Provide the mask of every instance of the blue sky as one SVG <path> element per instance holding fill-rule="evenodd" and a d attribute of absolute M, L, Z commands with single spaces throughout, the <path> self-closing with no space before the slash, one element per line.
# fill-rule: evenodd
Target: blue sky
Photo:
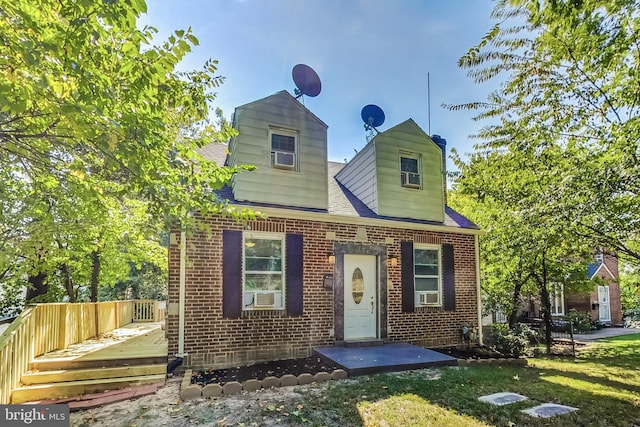
<path fill-rule="evenodd" d="M 386 121 L 378 130 L 385 130 L 409 118 L 413 119 L 428 133 L 427 73 L 430 73 L 431 101 L 431 134 L 439 134 L 461 153 L 470 153 L 475 142 L 467 137 L 483 125 L 472 120 L 473 113 L 447 111 L 440 105 L 484 100 L 497 83 L 475 85 L 457 65 L 458 58 L 479 41 L 492 25 L 490 13 L 495 3 L 490 0 L 209 0 L 149 0 L 147 14 L 140 22 L 158 27 L 160 38 L 165 38 L 175 29 L 192 28 L 200 43 L 181 65 L 185 69 L 199 68 L 209 57 L 219 60 L 219 73 L 227 78 L 218 91 L 216 103 L 228 118 L 236 107 L 285 89 L 292 93 L 295 88 L 291 75 L 293 66 L 302 63 L 309 65 L 319 74 L 323 90 L 316 98 L 304 97 L 305 105 L 328 125 L 329 160 L 342 161 L 349 159 L 366 144 L 366 134 L 360 116 L 362 106 L 375 103 L 385 111 Z"/>

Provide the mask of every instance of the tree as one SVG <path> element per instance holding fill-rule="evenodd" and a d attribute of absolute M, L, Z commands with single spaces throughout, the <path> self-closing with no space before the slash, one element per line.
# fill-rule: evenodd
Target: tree
<path fill-rule="evenodd" d="M 588 242 L 575 236 L 562 224 L 550 221 L 552 212 L 544 201 L 551 197 L 558 178 L 542 165 L 559 162 L 559 151 L 547 150 L 535 166 L 531 168 L 527 152 L 503 150 L 474 154 L 467 163 L 454 154 L 454 160 L 460 170 L 449 199 L 452 206 L 479 224 L 487 234 L 481 238 L 482 274 L 483 292 L 488 298 L 489 305 L 493 304 L 509 314 L 509 323 L 512 327 L 517 319 L 522 301 L 522 293 L 538 295 L 545 326 L 545 340 L 549 352 L 551 344 L 552 316 L 550 300 L 551 289 L 554 284 L 562 284 L 568 291 L 585 289 L 588 283 L 585 274 L 591 248 Z"/>
<path fill-rule="evenodd" d="M 192 212 L 252 217 L 251 211 L 235 211 L 213 193 L 240 170 L 209 162 L 197 153 L 199 148 L 211 142 L 227 140 L 234 132 L 225 121 L 211 122 L 210 105 L 223 78 L 217 75 L 217 61 L 207 61 L 202 70 L 179 72 L 176 66 L 198 41 L 190 30 L 178 30 L 160 45 L 153 45 L 154 27 L 137 28 L 137 17 L 147 9 L 144 0 L 69 1 L 39 0 L 20 2 L 0 0 L 0 143 L 0 176 L 4 186 L 0 191 L 0 249 L 0 281 L 18 287 L 26 276 L 32 297 L 46 293 L 50 285 L 62 286 L 71 301 L 77 297 L 78 287 L 89 286 L 92 300 L 97 298 L 97 285 L 118 280 L 136 259 L 121 260 L 123 226 L 129 237 L 149 234 L 132 229 L 142 224 L 131 219 L 133 205 L 149 218 L 143 223 L 188 228 L 194 224 Z"/>
<path fill-rule="evenodd" d="M 640 122 L 638 115 L 640 104 L 640 3 L 636 0 L 510 0 L 501 0 L 496 6 L 492 17 L 500 21 L 458 62 L 477 83 L 500 77 L 505 82 L 484 102 L 476 102 L 450 107 L 454 109 L 471 109 L 479 112 L 476 119 L 489 121 L 475 136 L 485 141 L 477 146 L 482 150 L 508 150 L 526 152 L 532 167 L 545 167 L 558 178 L 544 202 L 549 205 L 550 221 L 562 223 L 574 233 L 590 239 L 595 247 L 600 246 L 627 257 L 631 262 L 640 263 L 639 241 L 640 237 Z M 540 164 L 539 159 L 549 150 L 558 151 L 559 164 Z"/>
<path fill-rule="evenodd" d="M 197 40 L 190 30 L 179 30 L 160 46 L 151 46 L 154 28 L 136 29 L 136 17 L 147 10 L 144 0 L 89 2 L 38 0 L 29 2 L 2 1 L 0 20 L 3 42 L 0 48 L 0 69 L 6 78 L 0 80 L 0 165 L 4 168 L 13 167 L 12 181 L 17 182 L 42 177 L 49 187 L 64 186 L 82 198 L 99 200 L 106 195 L 120 197 L 126 194 L 148 200 L 155 213 L 170 221 L 176 218 L 187 220 L 191 210 L 222 211 L 226 207 L 210 192 L 226 182 L 238 170 L 219 166 L 207 161 L 196 152 L 197 148 L 216 140 L 226 140 L 234 131 L 225 123 L 217 130 L 209 121 L 208 103 L 214 99 L 213 91 L 224 79 L 215 75 L 217 61 L 208 61 L 202 71 L 178 72 L 176 66 Z"/>
<path fill-rule="evenodd" d="M 640 320 L 640 271 L 636 268 L 623 268 L 620 275 L 621 303 L 624 316 L 628 316 L 633 320 Z"/>

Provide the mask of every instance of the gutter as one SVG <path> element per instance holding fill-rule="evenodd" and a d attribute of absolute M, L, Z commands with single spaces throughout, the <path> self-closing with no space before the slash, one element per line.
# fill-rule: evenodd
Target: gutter
<path fill-rule="evenodd" d="M 477 303 L 478 334 L 479 345 L 482 346 L 483 344 L 482 313 L 482 301 L 481 297 L 480 274 L 480 259 L 479 236 L 475 234 L 474 239 L 475 252 L 476 266 L 476 281 Z"/>
<path fill-rule="evenodd" d="M 321 222 L 358 225 L 365 226 L 384 227 L 427 231 L 456 233 L 456 234 L 479 235 L 485 234 L 483 230 L 456 227 L 444 225 L 419 223 L 407 221 L 400 221 L 375 218 L 368 218 L 320 212 L 312 212 L 299 210 L 270 207 L 249 206 L 239 205 L 232 205 L 243 208 L 250 207 L 254 212 L 264 214 L 270 217 L 277 217 L 281 218 L 309 220 Z"/>
<path fill-rule="evenodd" d="M 178 352 L 176 356 L 181 359 L 186 355 L 184 351 L 184 340 L 185 318 L 185 303 L 186 281 L 186 233 L 183 231 L 180 236 L 180 253 L 179 276 L 179 309 Z"/>

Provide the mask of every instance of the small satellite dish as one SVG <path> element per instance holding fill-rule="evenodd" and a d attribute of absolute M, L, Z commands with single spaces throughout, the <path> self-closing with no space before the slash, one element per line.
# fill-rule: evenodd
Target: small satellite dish
<path fill-rule="evenodd" d="M 319 77 L 315 71 L 310 67 L 304 64 L 296 64 L 292 71 L 292 76 L 297 88 L 295 92 L 297 98 L 303 95 L 314 97 L 318 95 L 321 91 L 321 82 Z"/>
<path fill-rule="evenodd" d="M 365 125 L 375 129 L 383 124 L 385 120 L 385 115 L 382 109 L 376 105 L 370 104 L 362 108 L 361 113 L 361 117 L 365 124 Z"/>

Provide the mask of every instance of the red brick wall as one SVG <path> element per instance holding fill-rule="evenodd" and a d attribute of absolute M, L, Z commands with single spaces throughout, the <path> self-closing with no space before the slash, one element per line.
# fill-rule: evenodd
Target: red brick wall
<path fill-rule="evenodd" d="M 611 317 L 611 323 L 615 325 L 622 324 L 622 314 L 619 283 L 617 282 L 618 268 L 618 263 L 617 258 L 609 255 L 604 255 L 604 263 L 613 276 L 608 273 L 606 269 L 600 268 L 596 276 L 602 279 L 605 285 L 609 286 Z M 592 303 L 598 301 L 597 284 L 594 287 L 590 292 L 581 292 L 566 296 L 566 311 L 572 308 L 581 311 L 585 311 L 590 313 L 592 320 L 599 320 L 599 306 L 594 307 Z"/>
<path fill-rule="evenodd" d="M 304 235 L 304 314 L 300 317 L 288 317 L 282 311 L 261 311 L 245 312 L 241 319 L 223 319 L 222 314 L 222 230 L 242 230 L 242 225 L 230 219 L 219 218 L 207 221 L 211 233 L 200 232 L 187 239 L 186 297 L 185 322 L 185 358 L 182 367 L 226 367 L 262 361 L 309 356 L 314 347 L 333 345 L 333 290 L 323 288 L 323 274 L 333 273 L 333 267 L 327 264 L 327 253 L 332 252 L 335 243 L 354 243 L 358 226 L 314 221 L 273 218 L 252 223 L 252 230 L 276 230 Z M 388 253 L 398 257 L 398 266 L 388 267 L 388 341 L 401 341 L 428 347 L 448 346 L 461 343 L 460 326 L 477 326 L 476 289 L 474 236 L 379 227 L 365 227 L 369 244 L 387 245 Z M 400 243 L 404 240 L 437 243 L 450 243 L 454 245 L 456 276 L 456 311 L 445 311 L 440 308 L 423 308 L 415 313 L 401 313 L 401 272 Z M 169 304 L 179 304 L 179 233 L 175 233 L 178 240 L 169 246 Z M 168 314 L 167 319 L 170 359 L 178 352 L 178 315 Z M 327 240 L 326 232 L 335 232 L 335 240 Z M 386 244 L 386 238 L 393 238 L 393 244 Z"/>
<path fill-rule="evenodd" d="M 612 274 L 609 274 L 606 269 L 602 268 L 598 272 L 597 276 L 601 278 L 604 282 L 604 284 L 609 286 L 609 290 L 611 313 L 611 324 L 622 324 L 622 315 L 619 283 L 617 282 L 618 274 L 618 263 L 616 258 L 606 254 L 604 258 L 604 263 Z M 597 301 L 598 299 L 597 286 L 591 294 L 592 301 Z M 599 311 L 595 309 L 595 319 L 598 319 Z"/>

